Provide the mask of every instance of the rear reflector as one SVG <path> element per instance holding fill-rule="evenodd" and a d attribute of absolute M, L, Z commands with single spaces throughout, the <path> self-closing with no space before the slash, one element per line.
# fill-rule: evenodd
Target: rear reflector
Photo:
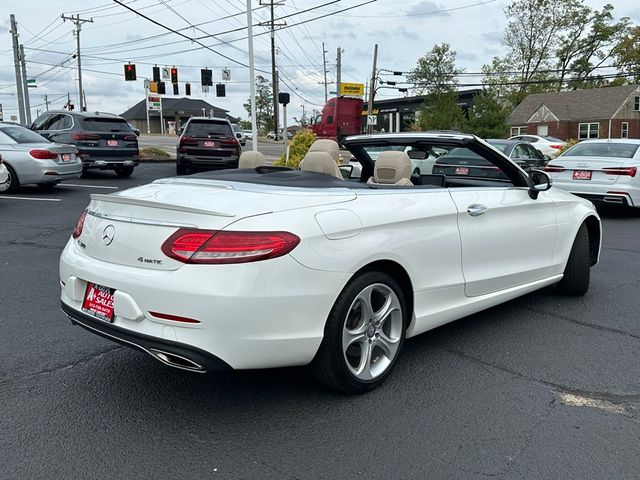
<path fill-rule="evenodd" d="M 85 219 L 88 212 L 87 208 L 81 214 L 73 231 L 72 236 L 75 239 L 79 237 L 82 233 Z"/>
<path fill-rule="evenodd" d="M 148 312 L 153 316 L 157 318 L 174 321 L 179 322 L 195 324 L 201 323 L 200 321 L 192 318 L 179 316 L 157 312 L 152 312 Z"/>
<path fill-rule="evenodd" d="M 48 159 L 53 160 L 58 158 L 58 154 L 47 150 L 34 149 L 29 152 L 32 157 L 36 159 L 43 159 L 41 160 Z"/>
<path fill-rule="evenodd" d="M 602 169 L 603 173 L 610 175 L 618 175 L 635 177 L 637 171 L 637 167 L 611 167 Z"/>
<path fill-rule="evenodd" d="M 565 171 L 565 167 L 563 166 L 555 165 L 551 165 L 547 164 L 544 169 L 545 172 L 553 172 L 557 173 Z"/>
<path fill-rule="evenodd" d="M 197 264 L 230 264 L 251 262 L 284 256 L 291 251 L 299 244 L 300 240 L 296 235 L 286 232 L 255 232 L 179 229 L 164 242 L 161 248 L 164 254 L 184 263 Z"/>

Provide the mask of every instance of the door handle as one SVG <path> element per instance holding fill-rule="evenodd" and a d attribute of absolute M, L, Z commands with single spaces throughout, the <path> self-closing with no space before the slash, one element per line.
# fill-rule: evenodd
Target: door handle
<path fill-rule="evenodd" d="M 487 211 L 487 207 L 485 205 L 479 204 L 472 204 L 468 206 L 467 211 L 469 215 L 474 217 L 479 216 L 483 214 Z"/>

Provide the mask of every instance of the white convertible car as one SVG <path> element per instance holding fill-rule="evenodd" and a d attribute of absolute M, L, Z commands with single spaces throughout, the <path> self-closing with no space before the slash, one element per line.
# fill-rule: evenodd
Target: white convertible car
<path fill-rule="evenodd" d="M 546 172 L 532 171 L 529 175 L 487 143 L 471 135 L 416 133 L 349 137 L 344 143 L 363 167 L 360 179 L 344 179 L 336 164 L 337 146 L 330 141 L 318 141 L 304 159 L 300 171 L 262 165 L 258 153 L 248 153 L 250 167 L 161 180 L 109 195 L 93 194 L 60 259 L 61 304 L 70 321 L 100 335 L 145 351 L 167 365 L 194 372 L 307 365 L 327 385 L 348 392 L 364 392 L 381 383 L 391 373 L 407 338 L 554 283 L 562 294 L 583 295 L 588 289 L 590 268 L 599 261 L 601 223 L 592 203 L 553 187 Z M 373 162 L 366 152 L 373 146 L 402 146 L 423 151 L 468 149 L 490 162 L 482 168 L 459 165 L 449 174 L 412 176 L 411 162 L 403 148 L 384 151 Z"/>

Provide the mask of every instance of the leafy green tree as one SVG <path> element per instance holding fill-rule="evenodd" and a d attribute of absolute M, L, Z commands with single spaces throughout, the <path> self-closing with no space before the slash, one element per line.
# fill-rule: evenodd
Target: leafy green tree
<path fill-rule="evenodd" d="M 509 131 L 509 127 L 505 121 L 510 112 L 509 104 L 499 99 L 494 92 L 488 89 L 484 89 L 481 93 L 475 96 L 473 106 L 469 112 L 469 117 L 464 127 L 465 131 L 482 138 L 505 138 Z"/>
<path fill-rule="evenodd" d="M 289 160 L 287 164 L 286 159 L 286 152 L 281 155 L 279 159 L 274 162 L 274 165 L 279 166 L 286 166 L 297 169 L 300 163 L 308 151 L 311 145 L 316 139 L 316 135 L 309 129 L 301 129 L 292 139 L 289 145 Z"/>
<path fill-rule="evenodd" d="M 627 80 L 629 83 L 636 84 L 640 83 L 640 26 L 635 26 L 628 29 L 625 36 L 623 36 L 614 49 L 614 56 L 617 67 L 622 71 L 628 72 L 633 76 Z"/>
<path fill-rule="evenodd" d="M 461 108 L 458 104 L 458 94 L 454 91 L 446 92 L 434 93 L 427 95 L 424 106 L 419 112 L 419 123 L 420 127 L 423 131 L 434 130 L 463 130 L 465 123 L 465 118 Z"/>
<path fill-rule="evenodd" d="M 422 95 L 432 93 L 449 92 L 455 89 L 457 84 L 457 76 L 465 70 L 456 67 L 456 52 L 450 48 L 450 44 L 443 43 L 435 46 L 422 57 L 418 59 L 417 64 L 412 73 L 407 76 L 407 81 L 413 84 L 413 89 L 417 94 Z"/>
<path fill-rule="evenodd" d="M 258 75 L 256 78 L 256 120 L 258 129 L 260 134 L 265 134 L 273 130 L 274 123 L 273 118 L 272 90 L 271 83 L 265 77 Z M 249 119 L 251 119 L 251 99 L 248 99 L 246 103 L 243 105 L 248 113 Z"/>

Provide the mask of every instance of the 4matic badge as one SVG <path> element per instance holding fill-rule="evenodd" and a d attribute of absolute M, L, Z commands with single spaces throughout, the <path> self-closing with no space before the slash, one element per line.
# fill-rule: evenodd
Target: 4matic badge
<path fill-rule="evenodd" d="M 138 262 L 148 264 L 162 265 L 162 260 L 156 259 L 151 259 L 142 257 L 138 257 L 137 260 Z"/>

